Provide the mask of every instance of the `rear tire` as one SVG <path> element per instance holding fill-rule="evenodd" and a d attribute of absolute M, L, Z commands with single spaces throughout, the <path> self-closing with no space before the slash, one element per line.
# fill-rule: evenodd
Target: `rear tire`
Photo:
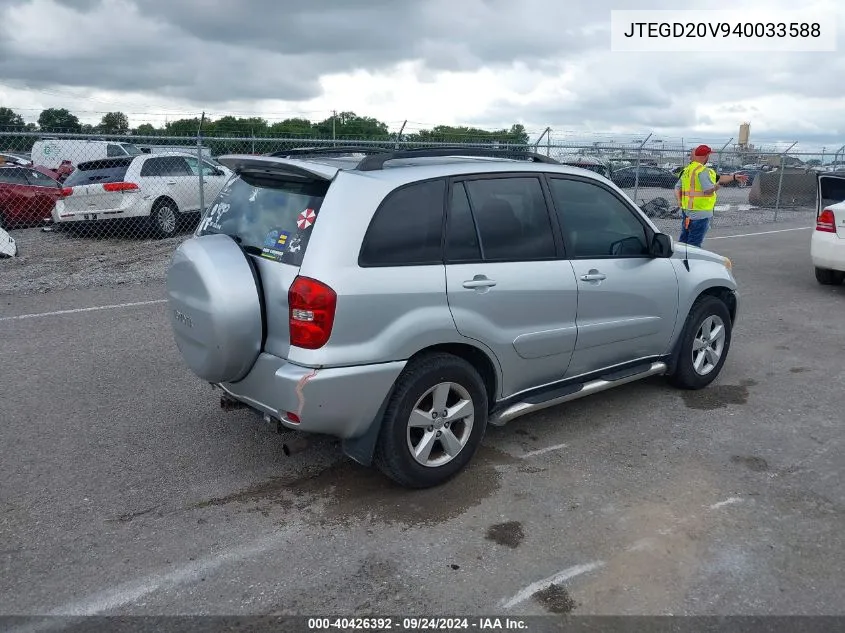
<path fill-rule="evenodd" d="M 486 428 L 488 416 L 488 402 L 486 388 L 477 370 L 464 359 L 445 353 L 434 353 L 412 361 L 400 375 L 385 413 L 374 457 L 375 466 L 393 481 L 407 488 L 421 489 L 440 485 L 452 478 L 468 464 L 481 444 Z M 444 410 L 449 414 L 443 419 Z"/>
<path fill-rule="evenodd" d="M 681 336 L 679 353 L 675 370 L 669 378 L 671 383 L 678 388 L 692 390 L 702 389 L 714 381 L 721 371 L 729 352 L 732 334 L 732 325 L 729 311 L 724 302 L 714 296 L 704 295 L 696 300 L 688 316 Z"/>
<path fill-rule="evenodd" d="M 167 238 L 175 236 L 178 230 L 179 224 L 179 213 L 178 209 L 174 203 L 166 200 L 155 203 L 150 215 L 150 229 L 154 236 L 159 239 Z"/>
<path fill-rule="evenodd" d="M 845 277 L 845 272 L 826 269 L 815 267 L 815 277 L 819 284 L 826 285 L 841 285 Z"/>

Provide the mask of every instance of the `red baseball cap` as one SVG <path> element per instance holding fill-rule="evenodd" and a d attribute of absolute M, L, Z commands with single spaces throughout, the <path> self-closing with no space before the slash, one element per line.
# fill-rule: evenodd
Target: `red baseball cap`
<path fill-rule="evenodd" d="M 712 153 L 712 149 L 706 145 L 700 145 L 695 148 L 694 152 L 693 152 L 695 156 L 706 156 Z"/>

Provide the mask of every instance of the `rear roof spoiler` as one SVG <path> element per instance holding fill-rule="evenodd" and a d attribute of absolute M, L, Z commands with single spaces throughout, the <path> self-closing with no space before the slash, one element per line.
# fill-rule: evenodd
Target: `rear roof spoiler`
<path fill-rule="evenodd" d="M 296 179 L 305 179 L 309 180 L 316 179 L 331 181 L 339 171 L 338 167 L 321 163 L 270 156 L 257 156 L 246 154 L 244 155 L 227 155 L 218 157 L 216 161 L 238 174 L 248 172 L 284 176 Z"/>

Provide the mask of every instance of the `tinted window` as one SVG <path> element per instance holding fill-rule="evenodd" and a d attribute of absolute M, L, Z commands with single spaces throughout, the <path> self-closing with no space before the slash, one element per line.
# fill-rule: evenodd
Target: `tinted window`
<path fill-rule="evenodd" d="M 133 144 L 127 143 L 121 143 L 120 145 L 127 155 L 134 156 L 141 155 L 143 152 L 138 147 Z"/>
<path fill-rule="evenodd" d="M 554 258 L 556 254 L 551 224 L 539 178 L 499 178 L 467 181 L 466 185 L 480 237 L 484 260 L 533 260 Z"/>
<path fill-rule="evenodd" d="M 361 266 L 420 265 L 442 263 L 441 244 L 445 190 L 445 181 L 438 180 L 409 185 L 391 193 L 380 206 L 367 231 L 359 258 Z"/>
<path fill-rule="evenodd" d="M 249 252 L 276 261 L 297 266 L 301 264 L 310 235 L 329 185 L 326 181 L 310 182 L 290 182 L 275 177 L 243 175 L 227 184 L 204 215 L 197 230 L 198 235 L 221 233 L 231 235 Z"/>
<path fill-rule="evenodd" d="M 570 255 L 574 257 L 585 258 L 640 256 L 648 253 L 645 227 L 635 216 L 632 210 L 611 192 L 595 184 L 582 181 L 553 178 L 550 183 L 553 198 Z"/>
<path fill-rule="evenodd" d="M 26 175 L 30 184 L 37 186 L 56 188 L 58 183 L 50 177 L 36 170 L 27 170 Z"/>
<path fill-rule="evenodd" d="M 8 168 L 4 169 L 0 169 L 0 182 L 7 184 L 28 184 L 25 174 L 23 169 L 13 169 Z"/>
<path fill-rule="evenodd" d="M 471 261 L 477 261 L 482 258 L 477 233 L 464 183 L 457 183 L 452 187 L 447 222 L 446 245 L 446 258 L 448 262 Z"/>
<path fill-rule="evenodd" d="M 177 156 L 163 156 L 165 157 L 150 158 L 145 161 L 141 169 L 141 177 L 165 177 L 184 176 L 193 175 L 185 158 Z"/>
<path fill-rule="evenodd" d="M 92 161 L 79 164 L 75 170 L 68 177 L 63 184 L 67 187 L 114 182 L 120 182 L 124 180 L 128 168 L 131 163 L 131 159 L 126 160 L 116 159 L 103 159 L 105 160 Z"/>
<path fill-rule="evenodd" d="M 108 144 L 107 147 L 107 156 L 112 157 L 125 156 L 126 154 L 120 145 Z"/>

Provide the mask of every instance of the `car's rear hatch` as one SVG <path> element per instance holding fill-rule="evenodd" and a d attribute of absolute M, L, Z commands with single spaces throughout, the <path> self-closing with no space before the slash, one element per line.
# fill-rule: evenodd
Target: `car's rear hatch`
<path fill-rule="evenodd" d="M 61 215 L 72 215 L 121 209 L 127 204 L 127 196 L 140 195 L 140 190 L 137 183 L 126 182 L 125 178 L 133 157 L 104 159 L 80 163 L 64 183 L 65 198 Z"/>
<path fill-rule="evenodd" d="M 287 358 L 290 346 L 288 292 L 299 272 L 313 228 L 332 180 L 338 171 L 338 167 L 310 162 L 277 158 L 258 158 L 250 156 L 224 156 L 217 160 L 240 176 L 230 180 L 202 218 L 196 236 L 222 233 L 231 236 L 252 261 L 257 274 L 257 284 L 263 300 L 263 317 L 265 333 L 263 351 L 281 358 Z"/>
<path fill-rule="evenodd" d="M 845 202 L 845 172 L 840 175 L 828 174 L 818 174 L 818 180 L 817 213 L 817 220 L 825 210 L 829 210 L 833 213 L 835 230 L 838 237 L 845 238 L 845 211 L 840 203 Z"/>

